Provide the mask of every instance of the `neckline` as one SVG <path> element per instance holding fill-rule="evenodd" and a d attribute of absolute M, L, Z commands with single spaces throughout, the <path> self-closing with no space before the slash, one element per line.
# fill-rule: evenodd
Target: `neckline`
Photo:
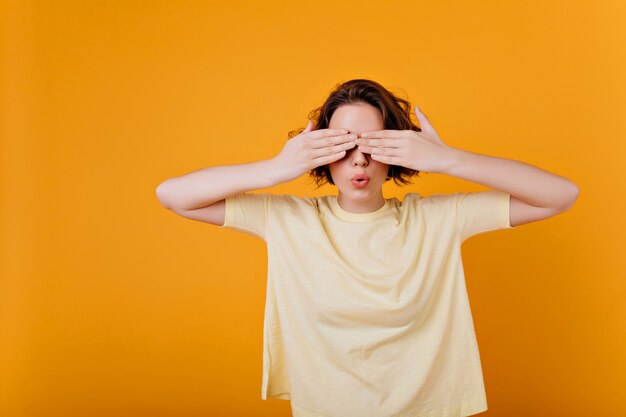
<path fill-rule="evenodd" d="M 349 212 L 341 208 L 337 200 L 337 196 L 329 196 L 329 200 L 331 211 L 338 217 L 343 220 L 354 222 L 368 222 L 374 220 L 383 216 L 391 210 L 391 199 L 385 199 L 385 203 L 378 209 L 374 211 L 365 213 L 357 213 Z"/>

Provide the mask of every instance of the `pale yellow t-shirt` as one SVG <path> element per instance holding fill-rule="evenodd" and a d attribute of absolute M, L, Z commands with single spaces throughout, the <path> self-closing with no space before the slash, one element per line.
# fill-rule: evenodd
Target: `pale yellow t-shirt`
<path fill-rule="evenodd" d="M 336 196 L 308 197 L 262 193 L 240 193 L 226 198 L 224 228 L 232 228 L 263 239 L 267 246 L 268 262 L 264 330 L 262 398 L 290 399 L 293 417 L 456 417 L 472 415 L 487 410 L 481 363 L 465 283 L 461 254 L 461 243 L 471 236 L 491 230 L 512 228 L 509 222 L 509 194 L 496 190 L 478 192 L 432 195 L 424 197 L 417 193 L 407 193 L 403 200 L 387 199 L 381 209 L 368 213 L 350 213 L 339 207 Z"/>

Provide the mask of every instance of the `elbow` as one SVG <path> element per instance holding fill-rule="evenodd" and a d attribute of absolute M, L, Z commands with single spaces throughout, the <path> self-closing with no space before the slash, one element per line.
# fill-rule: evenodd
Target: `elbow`
<path fill-rule="evenodd" d="M 567 194 L 568 197 L 565 203 L 562 208 L 564 211 L 567 210 L 571 209 L 574 205 L 578 198 L 580 193 L 580 189 L 579 188 L 575 183 L 571 182 L 570 188 Z"/>
<path fill-rule="evenodd" d="M 157 186 L 155 191 L 157 199 L 162 206 L 170 210 L 172 206 L 169 201 L 167 197 L 167 180 Z"/>

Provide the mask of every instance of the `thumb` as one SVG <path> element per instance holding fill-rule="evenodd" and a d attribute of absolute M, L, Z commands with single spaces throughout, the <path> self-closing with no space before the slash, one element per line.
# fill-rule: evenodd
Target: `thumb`
<path fill-rule="evenodd" d="M 304 131 L 305 132 L 310 132 L 312 130 L 313 124 L 311 120 L 308 120 L 306 127 Z"/>
<path fill-rule="evenodd" d="M 430 123 L 426 115 L 422 112 L 420 108 L 416 105 L 414 109 L 414 111 L 418 120 L 420 124 L 420 128 L 424 131 L 430 133 L 435 133 L 434 129 Z"/>

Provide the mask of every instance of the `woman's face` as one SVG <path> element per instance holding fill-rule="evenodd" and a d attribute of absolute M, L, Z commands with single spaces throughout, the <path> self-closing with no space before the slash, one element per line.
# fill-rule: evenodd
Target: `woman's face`
<path fill-rule="evenodd" d="M 388 173 L 389 165 L 372 159 L 370 154 L 363 153 L 356 146 L 346 151 L 345 156 L 341 159 L 328 164 L 333 181 L 339 189 L 339 193 L 352 200 L 370 200 L 382 196 L 382 188 Z M 334 111 L 329 124 L 329 129 L 336 129 L 341 128 L 346 129 L 351 133 L 359 134 L 366 131 L 380 130 L 384 129 L 382 114 L 377 108 L 365 103 L 355 103 L 341 106 Z M 353 175 L 363 173 L 369 177 L 369 182 L 364 186 L 352 181 Z"/>

